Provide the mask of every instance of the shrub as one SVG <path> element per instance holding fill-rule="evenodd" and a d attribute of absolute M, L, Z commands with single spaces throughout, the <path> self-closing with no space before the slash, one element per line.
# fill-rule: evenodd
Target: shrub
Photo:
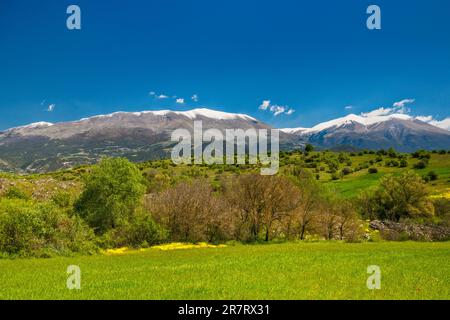
<path fill-rule="evenodd" d="M 408 165 L 408 161 L 404 158 L 403 157 L 400 161 L 399 166 L 403 168 L 407 167 Z"/>
<path fill-rule="evenodd" d="M 132 247 L 146 247 L 162 243 L 167 240 L 168 232 L 161 226 L 155 222 L 151 215 L 141 209 L 140 212 L 134 216 L 131 220 L 117 228 L 110 230 L 100 238 L 100 245 L 105 248 L 129 246 Z"/>
<path fill-rule="evenodd" d="M 18 199 L 29 200 L 30 198 L 30 196 L 21 189 L 17 187 L 13 186 L 12 186 L 4 193 L 4 197 L 11 199 Z"/>
<path fill-rule="evenodd" d="M 342 170 L 342 174 L 345 175 L 351 174 L 353 171 L 350 167 L 344 167 Z"/>
<path fill-rule="evenodd" d="M 337 173 L 335 172 L 331 174 L 331 179 L 334 180 L 338 180 L 340 179 L 340 175 Z"/>
<path fill-rule="evenodd" d="M 436 216 L 439 220 L 439 224 L 443 225 L 447 227 L 450 227 L 450 199 L 446 198 L 438 198 L 433 201 Z"/>
<path fill-rule="evenodd" d="M 397 154 L 395 150 L 392 147 L 388 149 L 387 154 L 388 156 L 392 158 L 396 158 L 397 156 Z"/>
<path fill-rule="evenodd" d="M 72 204 L 73 206 L 73 201 L 71 196 L 70 193 L 66 192 L 57 192 L 52 198 L 53 203 L 59 207 L 62 208 L 71 208 Z"/>
<path fill-rule="evenodd" d="M 429 197 L 429 190 L 422 178 L 413 172 L 409 171 L 397 176 L 390 175 L 382 178 L 379 187 L 372 196 L 367 194 L 361 199 L 360 206 L 361 213 L 366 215 L 370 218 L 398 221 L 403 218 L 426 218 L 434 216 L 434 207 Z"/>
<path fill-rule="evenodd" d="M 5 253 L 10 256 L 31 256 L 46 257 L 54 255 L 67 255 L 75 252 L 90 253 L 96 250 L 93 240 L 93 232 L 85 224 L 81 219 L 75 216 L 71 217 L 51 203 L 37 203 L 20 199 L 4 199 L 0 201 L 0 252 Z"/>
<path fill-rule="evenodd" d="M 427 175 L 428 176 L 430 181 L 434 181 L 438 179 L 438 174 L 434 171 L 429 171 Z"/>
<path fill-rule="evenodd" d="M 427 163 L 425 161 L 421 160 L 419 161 L 418 162 L 414 164 L 413 168 L 416 169 L 423 169 L 427 167 Z"/>
<path fill-rule="evenodd" d="M 368 169 L 368 171 L 370 174 L 374 174 L 378 173 L 378 169 L 374 167 L 372 167 Z"/>
<path fill-rule="evenodd" d="M 312 152 L 314 149 L 314 147 L 310 144 L 306 144 L 305 148 L 305 152 Z"/>

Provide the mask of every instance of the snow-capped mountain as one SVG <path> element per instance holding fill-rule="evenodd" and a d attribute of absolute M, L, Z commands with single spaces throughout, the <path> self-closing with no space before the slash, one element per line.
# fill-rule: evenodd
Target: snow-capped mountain
<path fill-rule="evenodd" d="M 55 123 L 39 122 L 24 126 L 13 128 L 0 133 L 0 170 L 33 172 L 38 171 L 48 171 L 76 165 L 95 162 L 104 156 L 121 156 L 137 161 L 142 161 L 169 156 L 172 144 L 170 137 L 173 130 L 181 128 L 193 131 L 194 120 L 202 120 L 203 129 L 215 128 L 221 130 L 238 128 L 245 129 L 253 128 L 257 129 L 270 128 L 267 124 L 245 114 L 230 113 L 202 108 L 185 111 L 173 111 L 169 110 L 132 112 L 117 112 L 105 115 L 99 115 L 71 122 Z M 297 143 L 302 144 L 297 137 L 290 142 L 287 134 L 281 134 L 280 141 L 287 146 L 292 147 Z"/>
<path fill-rule="evenodd" d="M 400 151 L 413 151 L 419 149 L 450 149 L 450 131 L 446 130 L 403 113 L 381 114 L 382 115 L 369 113 L 360 115 L 350 114 L 346 116 L 321 123 L 310 128 L 292 128 L 280 129 L 285 133 L 297 135 L 301 139 L 323 148 L 349 147 L 360 148 L 376 149 L 393 147 Z"/>
<path fill-rule="evenodd" d="M 74 121 L 58 123 L 38 122 L 23 126 L 13 128 L 0 132 L 0 171 L 33 172 L 49 171 L 77 165 L 94 163 L 104 156 L 121 156 L 136 161 L 143 161 L 168 156 L 174 143 L 170 141 L 170 136 L 174 129 L 183 128 L 192 132 L 195 120 L 202 120 L 203 129 L 215 128 L 221 130 L 229 129 L 270 128 L 270 126 L 250 116 L 244 114 L 230 113 L 203 108 L 186 111 L 173 111 L 169 110 L 130 112 L 117 112 L 105 115 L 99 115 Z M 403 113 L 392 114 L 365 114 L 357 115 L 351 114 L 344 117 L 321 123 L 311 128 L 299 128 L 281 129 L 280 138 L 280 149 L 302 148 L 307 142 L 323 148 L 342 148 L 346 147 L 376 149 L 393 147 L 400 151 L 413 151 L 419 149 L 450 149 L 450 132 Z"/>
<path fill-rule="evenodd" d="M 394 113 L 394 114 L 374 116 L 369 116 L 350 114 L 346 116 L 328 121 L 318 124 L 311 128 L 305 128 L 301 127 L 297 128 L 286 128 L 281 130 L 288 133 L 297 134 L 309 134 L 322 131 L 331 128 L 336 128 L 344 126 L 349 124 L 356 123 L 366 126 L 377 123 L 388 121 L 393 119 L 408 120 L 414 119 L 411 116 L 404 114 Z"/>

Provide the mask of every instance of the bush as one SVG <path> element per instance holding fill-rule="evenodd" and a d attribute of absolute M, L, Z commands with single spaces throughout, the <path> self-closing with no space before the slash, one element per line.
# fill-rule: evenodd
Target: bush
<path fill-rule="evenodd" d="M 427 163 L 425 161 L 421 160 L 414 164 L 413 168 L 416 169 L 423 169 L 427 167 Z"/>
<path fill-rule="evenodd" d="M 434 207 L 429 197 L 430 193 L 429 189 L 420 176 L 410 171 L 397 176 L 389 175 L 381 179 L 379 187 L 373 195 L 367 194 L 361 199 L 360 206 L 361 213 L 372 219 L 376 219 L 398 221 L 404 218 L 408 218 L 412 219 L 419 218 L 428 218 L 434 216 Z"/>
<path fill-rule="evenodd" d="M 434 171 L 429 171 L 427 175 L 430 181 L 434 181 L 438 179 L 438 174 Z"/>
<path fill-rule="evenodd" d="M 85 253 L 93 253 L 96 249 L 93 240 L 94 236 L 92 230 L 88 228 L 80 218 L 76 217 L 71 217 L 51 203 L 37 203 L 20 199 L 4 199 L 0 201 L 0 252 L 12 256 L 29 256 L 46 257 L 56 255 L 68 255 L 76 252 Z"/>
<path fill-rule="evenodd" d="M 310 144 L 306 144 L 305 148 L 305 152 L 312 152 L 314 149 L 314 147 Z"/>
<path fill-rule="evenodd" d="M 100 246 L 107 248 L 128 246 L 133 247 L 146 247 L 162 243 L 167 240 L 168 234 L 167 230 L 155 222 L 151 215 L 146 212 L 142 211 L 137 214 L 129 221 L 121 226 L 111 230 L 106 233 L 101 237 L 99 242 Z"/>
<path fill-rule="evenodd" d="M 378 169 L 374 167 L 372 167 L 368 169 L 368 171 L 370 174 L 374 174 L 378 173 Z"/>
<path fill-rule="evenodd" d="M 72 198 L 69 192 L 57 192 L 52 198 L 53 203 L 59 207 L 62 208 L 71 208 L 73 204 Z"/>
<path fill-rule="evenodd" d="M 351 174 L 353 171 L 350 167 L 344 167 L 342 170 L 342 174 L 345 175 Z"/>
<path fill-rule="evenodd" d="M 400 161 L 399 166 L 403 168 L 407 167 L 408 165 L 408 161 L 404 158 L 403 157 Z"/>
<path fill-rule="evenodd" d="M 18 187 L 12 186 L 4 193 L 4 197 L 11 199 L 18 199 L 29 200 L 30 198 L 30 196 Z"/>
<path fill-rule="evenodd" d="M 444 198 L 438 198 L 433 201 L 436 216 L 439 220 L 439 224 L 443 225 L 447 227 L 450 227 L 450 199 Z"/>
<path fill-rule="evenodd" d="M 341 178 L 339 174 L 335 172 L 331 174 L 331 179 L 334 180 L 339 180 Z"/>

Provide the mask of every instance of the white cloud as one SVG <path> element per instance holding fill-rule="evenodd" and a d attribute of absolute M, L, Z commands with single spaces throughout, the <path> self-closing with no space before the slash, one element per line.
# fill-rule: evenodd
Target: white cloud
<path fill-rule="evenodd" d="M 381 107 L 379 108 L 365 113 L 361 113 L 361 116 L 366 117 L 370 117 L 383 116 L 388 115 L 393 113 L 394 108 L 387 108 Z"/>
<path fill-rule="evenodd" d="M 197 94 L 194 94 L 191 98 L 194 102 L 198 102 L 199 98 Z"/>
<path fill-rule="evenodd" d="M 411 110 L 405 108 L 405 104 L 411 103 L 415 100 L 411 99 L 405 99 L 394 104 L 394 107 L 388 108 L 381 107 L 372 111 L 360 114 L 360 117 L 363 117 L 367 123 L 378 121 L 392 117 L 403 119 L 413 119 L 421 121 L 440 128 L 450 131 L 450 117 L 440 120 L 435 119 L 432 115 L 421 115 L 415 116 L 411 115 Z"/>
<path fill-rule="evenodd" d="M 259 107 L 260 110 L 267 110 L 270 105 L 270 102 L 272 101 L 268 100 L 264 100 L 260 106 Z"/>
<path fill-rule="evenodd" d="M 265 111 L 267 110 L 273 113 L 274 116 L 277 116 L 281 114 L 291 115 L 292 114 L 296 111 L 295 110 L 287 106 L 277 105 L 271 105 L 271 101 L 269 100 L 264 100 L 259 107 L 259 109 Z"/>
<path fill-rule="evenodd" d="M 185 100 L 182 98 L 177 98 L 176 101 L 176 103 L 180 104 L 184 104 Z"/>
<path fill-rule="evenodd" d="M 434 116 L 416 116 L 415 119 L 428 123 L 434 126 L 438 127 L 442 129 L 449 130 L 450 132 L 450 117 L 448 117 L 442 120 L 437 120 L 432 117 Z"/>
<path fill-rule="evenodd" d="M 153 91 L 150 91 L 149 94 L 150 96 L 154 96 L 157 94 Z"/>
<path fill-rule="evenodd" d="M 288 115 L 290 115 L 294 113 L 295 111 L 295 110 L 290 108 L 285 114 Z"/>
<path fill-rule="evenodd" d="M 270 106 L 270 110 L 274 115 L 275 116 L 276 116 L 285 112 L 286 111 L 286 107 L 284 106 L 272 105 L 274 106 Z"/>
<path fill-rule="evenodd" d="M 52 104 L 48 105 L 47 111 L 50 112 L 51 112 L 55 109 L 56 105 L 55 104 Z"/>
<path fill-rule="evenodd" d="M 396 102 L 393 104 L 393 107 L 403 108 L 404 107 L 408 104 L 414 103 L 415 101 L 415 99 L 403 99 L 403 100 Z"/>
<path fill-rule="evenodd" d="M 432 116 L 419 116 L 415 117 L 415 119 L 425 122 L 430 122 L 434 119 L 433 118 Z"/>
<path fill-rule="evenodd" d="M 156 97 L 159 99 L 166 99 L 169 97 L 167 95 L 161 94 Z"/>
<path fill-rule="evenodd" d="M 361 116 L 366 117 L 370 117 L 385 116 L 395 114 L 407 114 L 410 110 L 406 108 L 403 107 L 405 106 L 397 106 L 399 107 L 387 108 L 381 107 L 379 108 L 366 113 L 361 113 Z"/>
<path fill-rule="evenodd" d="M 353 108 L 353 106 L 352 105 L 348 105 L 344 107 L 346 108 L 345 109 L 349 110 Z"/>

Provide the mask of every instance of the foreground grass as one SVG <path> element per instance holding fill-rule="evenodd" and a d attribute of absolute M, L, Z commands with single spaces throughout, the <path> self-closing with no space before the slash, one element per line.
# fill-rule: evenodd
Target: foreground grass
<path fill-rule="evenodd" d="M 351 244 L 332 242 L 315 243 L 295 243 L 260 245 L 240 245 L 221 248 L 210 248 L 175 250 L 150 249 L 117 255 L 101 255 L 86 257 L 41 259 L 0 260 L 0 299 L 450 299 L 450 243 L 369 243 Z M 72 264 L 81 267 L 81 290 L 67 290 L 66 285 L 66 267 Z M 382 269 L 381 290 L 369 290 L 366 286 L 368 265 L 378 265 Z"/>

